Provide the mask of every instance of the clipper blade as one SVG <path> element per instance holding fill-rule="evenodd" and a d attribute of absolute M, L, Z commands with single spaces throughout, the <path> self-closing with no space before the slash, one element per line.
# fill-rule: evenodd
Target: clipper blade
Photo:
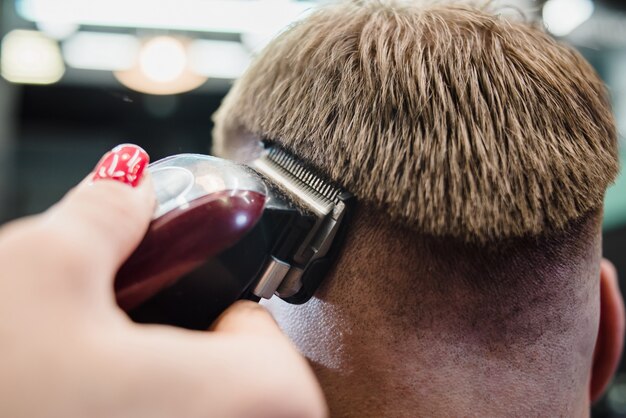
<path fill-rule="evenodd" d="M 256 169 L 278 185 L 282 189 L 296 196 L 306 206 L 311 209 L 318 215 L 326 215 L 336 205 L 341 201 L 342 196 L 346 193 L 343 189 L 324 179 L 308 168 L 287 152 L 273 145 L 256 161 L 251 165 Z"/>
<path fill-rule="evenodd" d="M 251 166 L 264 176 L 296 205 L 315 215 L 316 220 L 304 239 L 293 253 L 290 260 L 276 260 L 266 271 L 267 280 L 261 280 L 255 292 L 259 296 L 268 294 L 267 289 L 271 289 L 282 298 L 291 303 L 304 303 L 311 297 L 321 282 L 332 262 L 336 257 L 343 237 L 350 209 L 354 200 L 352 195 L 341 187 L 323 178 L 296 158 L 277 146 L 270 146 Z M 280 285 L 267 285 L 270 281 L 274 283 L 280 281 Z"/>

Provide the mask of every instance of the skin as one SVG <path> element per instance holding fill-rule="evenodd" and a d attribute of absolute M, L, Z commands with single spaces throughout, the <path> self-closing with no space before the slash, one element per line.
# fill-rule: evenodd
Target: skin
<path fill-rule="evenodd" d="M 590 403 L 599 397 L 610 381 L 619 362 L 624 334 L 624 308 L 615 270 L 608 261 L 601 261 L 599 231 L 589 243 L 589 257 L 578 263 L 572 261 L 563 275 L 587 274 L 596 278 L 574 286 L 566 282 L 556 289 L 551 285 L 533 294 L 531 308 L 514 310 L 502 317 L 499 309 L 491 310 L 489 298 L 473 300 L 478 296 L 457 282 L 453 274 L 428 258 L 411 237 L 407 237 L 384 221 L 361 212 L 355 220 L 341 257 L 315 298 L 303 306 L 289 305 L 275 298 L 266 303 L 281 326 L 310 361 L 322 385 L 333 417 L 557 416 L 588 417 Z M 532 331 L 540 328 L 541 332 L 533 336 Z"/>
<path fill-rule="evenodd" d="M 136 189 L 110 180 L 82 183 L 58 204 L 43 214 L 11 223 L 0 229 L 0 263 L 3 267 L 0 284 L 0 416 L 15 417 L 268 417 L 323 417 L 327 415 L 326 406 L 319 386 L 306 362 L 282 333 L 272 318 L 264 309 L 253 303 L 237 303 L 216 321 L 211 332 L 194 332 L 170 327 L 138 325 L 131 322 L 115 303 L 112 283 L 116 270 L 139 242 L 148 226 L 154 203 L 153 189 L 148 177 Z"/>

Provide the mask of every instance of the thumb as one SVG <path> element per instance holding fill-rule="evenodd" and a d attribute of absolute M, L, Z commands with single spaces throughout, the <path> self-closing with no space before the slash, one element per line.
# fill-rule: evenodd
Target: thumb
<path fill-rule="evenodd" d="M 92 271 L 114 275 L 118 268 L 137 246 L 147 230 L 154 208 L 155 198 L 150 176 L 142 174 L 149 161 L 149 155 L 138 146 L 125 144 L 115 148 L 104 156 L 95 168 L 94 172 L 44 215 L 43 221 L 48 229 L 52 230 L 61 237 L 64 244 L 60 246 L 65 253 L 64 257 L 79 257 L 90 266 Z"/>
<path fill-rule="evenodd" d="M 277 336 L 284 337 L 277 323 L 267 310 L 257 303 L 250 301 L 242 301 L 237 302 L 232 305 L 217 318 L 209 330 L 217 333 L 251 335 L 256 335 Z"/>

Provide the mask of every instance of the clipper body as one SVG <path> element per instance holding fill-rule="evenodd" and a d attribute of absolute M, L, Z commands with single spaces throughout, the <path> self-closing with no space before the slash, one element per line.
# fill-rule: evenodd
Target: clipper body
<path fill-rule="evenodd" d="M 195 329 L 206 329 L 221 312 L 238 299 L 258 300 L 276 295 L 291 303 L 304 303 L 313 295 L 331 264 L 340 246 L 353 199 L 349 193 L 325 181 L 278 148 L 270 148 L 248 167 L 209 156 L 183 154 L 155 162 L 149 167 L 157 195 L 158 206 L 147 233 L 141 244 L 121 268 L 114 284 L 118 303 L 137 322 L 160 323 Z"/>

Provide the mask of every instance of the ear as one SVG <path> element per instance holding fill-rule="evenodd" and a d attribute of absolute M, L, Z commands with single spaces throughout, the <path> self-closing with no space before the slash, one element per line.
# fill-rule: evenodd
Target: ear
<path fill-rule="evenodd" d="M 602 260 L 600 272 L 600 319 L 598 335 L 595 348 L 590 387 L 590 401 L 594 402 L 599 399 L 609 384 L 619 364 L 624 342 L 625 323 L 624 302 L 619 286 L 617 272 L 613 264 L 606 260 Z"/>

